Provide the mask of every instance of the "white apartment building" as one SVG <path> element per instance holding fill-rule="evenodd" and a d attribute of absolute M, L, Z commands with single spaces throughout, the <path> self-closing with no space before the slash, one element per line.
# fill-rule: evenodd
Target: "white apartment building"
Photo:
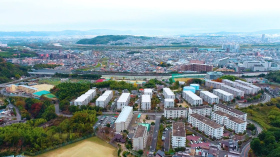
<path fill-rule="evenodd" d="M 138 125 L 133 137 L 132 141 L 133 143 L 133 150 L 137 150 L 136 151 L 140 150 L 144 150 L 146 147 L 148 136 L 148 134 L 147 127 L 140 125 Z"/>
<path fill-rule="evenodd" d="M 163 88 L 163 94 L 166 100 L 167 99 L 175 99 L 175 93 L 174 95 L 173 90 L 172 92 L 170 88 Z"/>
<path fill-rule="evenodd" d="M 245 113 L 239 110 L 225 106 L 226 105 L 216 104 L 215 103 L 213 110 L 216 111 L 221 111 L 235 117 L 244 120 L 242 121 L 247 121 L 247 113 Z"/>
<path fill-rule="evenodd" d="M 210 119 L 200 115 L 196 113 L 192 114 L 189 114 L 188 119 L 188 124 L 189 122 L 192 126 L 193 127 L 198 128 L 199 131 L 203 132 L 208 136 L 213 137 L 211 138 L 221 139 L 223 136 L 224 127 L 222 125 L 218 124 L 214 121 L 210 120 Z"/>
<path fill-rule="evenodd" d="M 117 102 L 117 109 L 120 110 L 125 106 L 129 106 L 128 105 L 130 101 L 130 93 L 122 93 Z"/>
<path fill-rule="evenodd" d="M 151 96 L 149 95 L 142 95 L 141 102 L 141 109 L 144 110 L 151 110 Z"/>
<path fill-rule="evenodd" d="M 217 88 L 220 89 L 223 84 L 224 86 L 224 83 L 222 83 L 214 81 L 209 80 L 205 80 L 205 86 L 213 88 Z"/>
<path fill-rule="evenodd" d="M 229 85 L 223 85 L 222 84 L 221 89 L 234 95 L 234 97 L 240 96 L 238 97 L 244 97 L 244 91 L 242 91 L 236 88 L 228 86 Z"/>
<path fill-rule="evenodd" d="M 86 105 L 95 97 L 96 93 L 96 89 L 91 89 L 89 90 L 84 94 L 77 98 L 74 102 L 74 104 L 75 106 Z"/>
<path fill-rule="evenodd" d="M 203 106 L 190 107 L 188 113 L 189 114 L 197 113 L 198 114 L 202 116 L 211 116 L 212 111 L 212 107 L 211 107 L 207 105 L 201 105 Z"/>
<path fill-rule="evenodd" d="M 125 106 L 122 110 L 117 119 L 115 122 L 116 132 L 120 132 L 119 133 L 123 131 L 123 130 L 127 130 L 128 127 L 132 119 L 133 115 L 133 107 L 127 106 Z"/>
<path fill-rule="evenodd" d="M 164 99 L 164 108 L 173 108 L 174 106 L 174 99 Z"/>
<path fill-rule="evenodd" d="M 201 98 L 192 92 L 190 91 L 183 91 L 183 95 L 182 93 L 184 99 L 191 105 L 193 106 L 197 106 L 203 104 L 203 102 Z"/>
<path fill-rule="evenodd" d="M 145 90 L 144 88 L 144 95 L 150 95 L 151 98 L 153 94 L 153 90 L 151 89 L 146 88 Z"/>
<path fill-rule="evenodd" d="M 238 80 L 234 81 L 245 86 L 247 86 L 253 88 L 253 92 L 254 94 L 260 91 L 261 89 L 261 88 L 257 86 L 247 82 L 240 80 Z"/>
<path fill-rule="evenodd" d="M 167 119 L 171 118 L 169 119 L 183 118 L 187 118 L 187 114 L 188 114 L 187 108 L 179 107 L 177 108 L 164 108 L 164 117 L 166 117 Z"/>
<path fill-rule="evenodd" d="M 211 119 L 218 123 L 219 124 L 224 126 L 228 129 L 230 129 L 234 131 L 236 133 L 243 133 L 245 130 L 246 132 L 247 122 L 230 115 L 221 111 L 214 111 L 216 112 L 212 112 L 212 114 Z"/>
<path fill-rule="evenodd" d="M 210 104 L 220 103 L 219 102 L 219 97 L 212 93 L 208 91 L 200 91 L 200 96 L 202 99 Z"/>
<path fill-rule="evenodd" d="M 89 99 L 92 100 L 96 95 L 96 89 L 92 89 L 88 90 L 85 94 L 85 95 L 89 95 Z"/>
<path fill-rule="evenodd" d="M 79 97 L 74 101 L 74 105 L 77 106 L 86 105 L 90 102 L 89 95 L 86 95 L 84 94 Z"/>
<path fill-rule="evenodd" d="M 236 82 L 226 79 L 223 79 L 222 82 L 226 85 L 234 87 L 236 86 Z"/>
<path fill-rule="evenodd" d="M 175 148 L 186 147 L 186 134 L 185 123 L 181 122 L 173 122 L 172 125 L 172 137 L 171 142 L 172 148 Z"/>
<path fill-rule="evenodd" d="M 227 101 L 225 102 L 232 101 L 234 99 L 234 95 L 223 90 L 219 89 L 215 89 L 214 88 L 213 93 L 218 96 L 220 100 Z"/>
<path fill-rule="evenodd" d="M 236 83 L 236 84 L 235 88 L 240 89 L 238 90 L 244 91 L 245 94 L 254 94 L 254 92 L 253 88 L 247 86 L 241 85 L 243 84 Z"/>
<path fill-rule="evenodd" d="M 102 107 L 105 108 L 108 104 L 112 98 L 113 96 L 113 92 L 112 90 L 108 90 L 106 91 L 102 94 L 102 95 L 97 98 L 96 102 L 96 106 Z"/>

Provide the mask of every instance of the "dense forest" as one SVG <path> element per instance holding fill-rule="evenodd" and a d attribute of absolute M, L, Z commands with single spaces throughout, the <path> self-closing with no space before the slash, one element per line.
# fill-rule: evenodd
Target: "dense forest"
<path fill-rule="evenodd" d="M 36 64 L 32 67 L 37 70 L 40 69 L 48 68 L 53 69 L 56 67 L 60 66 L 62 65 L 52 64 Z"/>
<path fill-rule="evenodd" d="M 150 37 L 140 36 L 123 35 L 106 35 L 102 36 L 98 36 L 94 38 L 90 39 L 82 39 L 77 42 L 77 44 L 94 44 L 92 45 L 99 44 L 107 44 L 112 41 L 116 41 L 125 39 L 129 37 L 131 37 L 144 40 L 149 39 L 150 39 Z"/>
<path fill-rule="evenodd" d="M 53 76 L 63 78 L 71 78 L 86 79 L 100 79 L 101 77 L 101 75 L 93 74 L 65 74 L 57 73 Z"/>
<path fill-rule="evenodd" d="M 248 113 L 248 118 L 251 119 L 256 122 L 262 127 L 264 131 L 258 135 L 259 136 L 251 141 L 251 145 L 252 153 L 257 156 L 278 157 L 280 156 L 280 102 L 280 98 L 272 98 L 271 101 L 264 104 L 259 104 L 254 106 L 252 105 L 246 108 L 240 109 L 243 111 L 247 113 Z"/>
<path fill-rule="evenodd" d="M 270 72 L 264 77 L 270 81 L 280 83 L 280 71 L 276 71 L 274 72 Z"/>
<path fill-rule="evenodd" d="M 84 110 L 75 113 L 72 118 L 67 118 L 61 117 L 57 118 L 51 126 L 41 127 L 41 125 L 47 122 L 46 120 L 41 118 L 28 121 L 25 123 L 20 123 L 9 125 L 11 126 L 0 127 L 0 156 L 10 155 L 11 154 L 16 154 L 25 151 L 31 152 L 31 153 L 46 149 L 51 148 L 57 145 L 73 140 L 82 136 L 88 135 L 93 133 L 93 129 L 92 127 L 96 121 L 96 111 L 92 110 Z"/>
<path fill-rule="evenodd" d="M 17 79 L 18 79 L 22 76 L 28 76 L 27 70 L 28 72 L 29 68 L 30 67 L 22 66 L 21 66 L 7 62 L 2 58 L 0 58 L 0 83 L 5 83 L 11 81 L 12 76 L 13 77 Z"/>

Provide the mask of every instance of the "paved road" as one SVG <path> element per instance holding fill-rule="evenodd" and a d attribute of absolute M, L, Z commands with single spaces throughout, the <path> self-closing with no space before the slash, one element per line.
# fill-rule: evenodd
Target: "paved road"
<path fill-rule="evenodd" d="M 158 134 L 159 130 L 160 123 L 160 119 L 161 117 L 160 116 L 156 116 L 155 122 L 155 126 L 152 138 L 152 143 L 150 149 L 150 153 L 152 153 L 156 151 L 156 147 Z"/>
<path fill-rule="evenodd" d="M 24 81 L 35 78 L 36 77 L 28 77 L 26 78 L 21 80 L 17 80 L 5 83 L 1 84 L 0 83 L 0 87 L 6 87 L 6 85 L 10 84 L 14 84 L 15 83 Z"/>
<path fill-rule="evenodd" d="M 15 105 L 11 104 L 9 100 L 8 99 L 9 104 L 8 107 L 10 107 L 15 108 L 17 121 L 20 121 L 21 119 L 22 118 L 19 110 Z"/>
<path fill-rule="evenodd" d="M 60 116 L 60 115 L 66 117 L 71 117 L 74 115 L 69 115 L 60 113 L 59 108 L 59 104 L 58 103 L 54 104 L 55 106 L 55 113 Z"/>
<path fill-rule="evenodd" d="M 166 132 L 164 144 L 164 151 L 169 151 L 170 145 L 170 139 L 171 129 L 168 129 Z"/>
<path fill-rule="evenodd" d="M 241 153 L 241 157 L 248 157 L 248 155 L 250 148 L 250 142 L 244 146 Z M 259 126 L 260 125 L 250 120 L 247 120 L 248 123 L 251 123 L 255 125 L 257 129 L 257 133 L 256 136 L 260 133 L 261 133 L 263 129 Z"/>
<path fill-rule="evenodd" d="M 270 101 L 271 100 L 271 96 L 267 93 L 265 91 L 264 95 L 264 99 L 260 102 L 252 103 L 238 103 L 239 107 L 242 108 L 247 107 L 251 105 L 256 105 L 260 103 L 265 103 Z"/>

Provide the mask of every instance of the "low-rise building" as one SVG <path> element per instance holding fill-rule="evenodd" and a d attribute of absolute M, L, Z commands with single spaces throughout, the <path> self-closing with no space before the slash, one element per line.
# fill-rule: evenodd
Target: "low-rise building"
<path fill-rule="evenodd" d="M 247 121 L 247 113 L 245 113 L 239 110 L 232 108 L 229 107 L 224 105 L 219 104 L 215 104 L 213 108 L 214 111 L 221 111 L 230 115 L 236 117 L 245 121 Z"/>
<path fill-rule="evenodd" d="M 186 147 L 186 134 L 185 123 L 181 122 L 176 122 L 172 123 L 172 138 L 171 142 L 172 148 L 175 148 Z"/>
<path fill-rule="evenodd" d="M 141 125 L 138 125 L 134 134 L 133 139 L 132 137 L 133 146 L 133 150 L 137 150 L 136 151 L 140 150 L 144 150 L 146 147 L 148 136 L 148 132 L 146 127 Z"/>
<path fill-rule="evenodd" d="M 172 92 L 170 88 L 163 88 L 163 94 L 166 100 L 167 99 L 175 99 L 175 93 L 174 95 L 173 90 Z"/>
<path fill-rule="evenodd" d="M 96 93 L 96 89 L 91 89 L 89 90 L 84 94 L 79 97 L 75 100 L 74 101 L 74 105 L 77 106 L 86 105 L 95 97 Z"/>
<path fill-rule="evenodd" d="M 219 97 L 212 93 L 208 91 L 200 91 L 200 96 L 202 99 L 210 104 L 220 103 L 219 102 Z"/>
<path fill-rule="evenodd" d="M 132 119 L 133 115 L 133 107 L 127 106 L 125 106 L 122 110 L 117 119 L 115 122 L 116 132 L 120 132 L 119 133 L 123 131 L 123 130 L 127 130 L 128 127 Z"/>
<path fill-rule="evenodd" d="M 219 97 L 219 99 L 227 102 L 232 101 L 234 99 L 234 95 L 230 93 L 220 89 L 215 89 L 214 88 L 213 93 Z"/>
<path fill-rule="evenodd" d="M 142 95 L 141 102 L 141 109 L 144 110 L 151 110 L 151 96 L 149 95 Z"/>
<path fill-rule="evenodd" d="M 241 84 L 236 83 L 236 84 L 235 88 L 240 89 L 238 90 L 244 91 L 245 94 L 254 94 L 254 92 L 253 88 L 246 86 L 245 86 Z"/>
<path fill-rule="evenodd" d="M 211 119 L 218 123 L 219 124 L 224 126 L 228 129 L 230 129 L 232 130 L 236 133 L 244 133 L 242 132 L 246 131 L 247 122 L 235 117 L 221 111 L 213 111 L 212 114 Z"/>
<path fill-rule="evenodd" d="M 187 114 L 188 114 L 187 108 L 180 107 L 176 108 L 172 107 L 174 108 L 165 108 L 164 111 L 164 117 L 166 117 L 167 119 L 171 118 L 169 119 L 183 118 L 187 118 Z"/>
<path fill-rule="evenodd" d="M 144 88 L 144 95 L 150 95 L 151 98 L 153 94 L 153 90 L 151 89 L 146 88 L 145 90 Z"/>
<path fill-rule="evenodd" d="M 253 93 L 255 94 L 261 90 L 261 88 L 257 86 L 247 82 L 240 80 L 236 80 L 234 81 L 240 84 L 245 86 L 250 87 L 253 89 Z"/>
<path fill-rule="evenodd" d="M 188 113 L 191 114 L 196 113 L 203 116 L 211 116 L 212 110 L 212 108 L 210 106 L 206 105 L 201 105 L 203 106 L 189 107 L 189 109 Z"/>
<path fill-rule="evenodd" d="M 222 83 L 214 81 L 209 80 L 205 80 L 205 86 L 208 87 L 212 88 L 216 88 L 220 89 L 223 84 L 224 86 L 224 83 Z"/>
<path fill-rule="evenodd" d="M 96 102 L 96 106 L 105 108 L 108 104 L 112 98 L 113 96 L 113 92 L 112 90 L 109 90 L 105 91 L 102 95 L 97 98 Z"/>
<path fill-rule="evenodd" d="M 117 109 L 120 110 L 125 106 L 129 106 L 128 105 L 130 101 L 130 93 L 122 93 L 122 94 L 119 98 L 117 102 Z"/>
<path fill-rule="evenodd" d="M 227 85 L 230 86 L 235 87 L 237 83 L 233 81 L 227 79 L 223 79 L 222 82 Z"/>
<path fill-rule="evenodd" d="M 244 91 L 238 89 L 224 84 L 224 85 L 221 86 L 221 89 L 234 95 L 234 97 L 244 97 Z"/>
<path fill-rule="evenodd" d="M 189 122 L 192 126 L 193 127 L 197 128 L 199 131 L 203 132 L 208 136 L 213 137 L 211 138 L 221 139 L 223 136 L 224 127 L 222 125 L 218 124 L 214 121 L 207 118 L 196 113 L 192 114 L 189 114 L 188 119 L 188 124 Z"/>
<path fill-rule="evenodd" d="M 164 108 L 173 108 L 174 106 L 174 99 L 164 99 Z"/>
<path fill-rule="evenodd" d="M 201 98 L 192 92 L 190 91 L 183 91 L 183 97 L 190 105 L 195 106 L 201 105 L 203 102 Z"/>

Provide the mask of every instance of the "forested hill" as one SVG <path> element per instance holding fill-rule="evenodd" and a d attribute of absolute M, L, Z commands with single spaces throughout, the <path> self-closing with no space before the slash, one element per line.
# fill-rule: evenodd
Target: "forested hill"
<path fill-rule="evenodd" d="M 11 81 L 12 76 L 13 77 L 18 79 L 19 78 L 24 75 L 25 76 L 27 76 L 28 75 L 27 70 L 28 72 L 28 67 L 24 66 L 21 66 L 6 62 L 3 58 L 0 58 L 0 83 L 5 83 Z"/>
<path fill-rule="evenodd" d="M 100 44 L 107 44 L 111 42 L 111 41 L 115 42 L 113 41 L 123 40 L 130 37 L 132 38 L 146 40 L 151 38 L 152 37 L 140 36 L 124 35 L 105 35 L 103 36 L 98 36 L 94 38 L 90 39 L 82 39 L 77 42 L 77 44 L 93 44 L 91 45 Z"/>

